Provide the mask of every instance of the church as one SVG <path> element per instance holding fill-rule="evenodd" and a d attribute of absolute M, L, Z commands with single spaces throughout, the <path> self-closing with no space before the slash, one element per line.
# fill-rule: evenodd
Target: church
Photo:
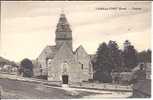
<path fill-rule="evenodd" d="M 56 45 L 50 46 L 50 45 L 45 47 L 39 56 L 38 55 L 37 62 L 38 63 L 40 70 L 41 68 L 41 75 L 46 75 L 48 81 L 55 81 L 67 84 L 75 82 L 79 82 L 88 81 L 88 80 L 93 78 L 93 70 L 91 62 L 91 56 L 87 53 L 83 47 L 84 46 L 79 46 L 74 52 L 73 49 L 73 44 L 72 31 L 66 17 L 64 13 L 61 13 L 60 16 L 59 20 L 56 27 L 55 36 L 56 36 L 55 41 Z"/>

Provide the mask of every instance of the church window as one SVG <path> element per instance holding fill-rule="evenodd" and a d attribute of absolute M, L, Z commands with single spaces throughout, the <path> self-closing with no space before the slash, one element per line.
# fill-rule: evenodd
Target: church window
<path fill-rule="evenodd" d="M 83 71 L 83 64 L 81 64 L 81 68 Z"/>
<path fill-rule="evenodd" d="M 63 66 L 63 72 L 67 72 L 67 63 L 64 63 Z"/>
<path fill-rule="evenodd" d="M 40 74 L 42 75 L 43 70 L 41 64 L 40 65 Z"/>
<path fill-rule="evenodd" d="M 66 62 L 65 61 L 62 65 L 62 74 L 65 75 L 68 73 L 68 63 Z"/>
<path fill-rule="evenodd" d="M 84 68 L 83 64 L 79 62 L 79 63 L 81 66 L 82 71 Z"/>

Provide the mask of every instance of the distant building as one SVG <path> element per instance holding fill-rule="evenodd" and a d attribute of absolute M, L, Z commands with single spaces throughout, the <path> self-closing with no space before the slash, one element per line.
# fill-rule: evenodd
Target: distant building
<path fill-rule="evenodd" d="M 133 69 L 132 70 L 132 71 L 135 75 L 137 71 L 138 72 L 140 73 L 140 75 L 138 75 L 141 79 L 143 77 L 143 79 L 151 79 L 151 63 L 140 63 Z M 141 70 L 140 71 L 141 68 L 141 66 L 143 70 Z M 142 73 L 141 71 L 142 71 L 144 72 Z M 145 75 L 143 75 L 143 74 L 144 74 Z"/>
<path fill-rule="evenodd" d="M 63 12 L 60 16 L 55 34 L 56 34 L 56 40 L 55 38 L 56 45 L 52 46 L 46 46 L 37 59 L 37 64 L 39 67 L 41 76 L 42 75 L 46 75 L 49 81 L 57 81 L 66 83 L 88 81 L 88 79 L 92 79 L 93 75 L 92 65 L 91 62 L 91 58 L 89 54 L 87 54 L 87 53 L 83 47 L 84 46 L 80 46 L 74 51 L 73 52 L 72 40 L 73 42 L 72 35 L 72 31 L 64 13 Z"/>
<path fill-rule="evenodd" d="M 151 79 L 151 63 L 147 63 L 145 64 L 146 68 L 145 66 L 146 75 L 146 79 Z"/>
<path fill-rule="evenodd" d="M 136 98 L 150 98 L 151 96 L 151 76 L 150 78 L 151 74 L 151 64 L 149 63 L 144 63 L 146 64 L 142 64 L 140 65 L 138 71 L 137 69 L 135 75 L 137 80 L 136 81 L 133 86 L 133 97 Z"/>
<path fill-rule="evenodd" d="M 17 68 L 18 67 L 14 66 L 8 64 L 4 64 L 4 65 L 0 67 L 0 72 L 10 74 L 16 74 L 17 72 Z"/>
<path fill-rule="evenodd" d="M 151 63 L 139 63 L 137 66 L 130 71 L 126 72 L 114 72 L 110 73 L 112 74 L 113 83 L 130 84 L 132 83 L 130 82 L 134 79 L 139 80 L 147 79 L 151 79 Z"/>
<path fill-rule="evenodd" d="M 130 84 L 130 82 L 132 78 L 132 72 L 112 72 L 111 75 L 112 75 L 113 83 L 122 84 Z"/>

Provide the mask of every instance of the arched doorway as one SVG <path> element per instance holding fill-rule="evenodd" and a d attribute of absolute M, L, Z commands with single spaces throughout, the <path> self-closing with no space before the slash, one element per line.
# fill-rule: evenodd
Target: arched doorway
<path fill-rule="evenodd" d="M 62 75 L 62 84 L 68 84 L 68 75 Z"/>
<path fill-rule="evenodd" d="M 62 65 L 62 76 L 61 74 L 62 80 L 62 84 L 68 84 L 69 80 L 68 71 L 68 63 L 66 62 L 65 61 Z"/>

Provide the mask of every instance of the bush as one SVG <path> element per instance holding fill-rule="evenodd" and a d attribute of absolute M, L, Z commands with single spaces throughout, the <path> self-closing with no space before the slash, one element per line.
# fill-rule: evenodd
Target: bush
<path fill-rule="evenodd" d="M 20 71 L 22 74 L 23 72 L 23 77 L 32 77 L 33 75 L 33 66 L 32 61 L 26 58 L 27 59 L 23 59 L 21 62 L 20 68 L 21 66 Z"/>
<path fill-rule="evenodd" d="M 112 76 L 108 73 L 101 72 L 97 72 L 96 74 L 95 72 L 94 79 L 94 80 L 104 83 L 111 83 L 112 81 Z"/>

